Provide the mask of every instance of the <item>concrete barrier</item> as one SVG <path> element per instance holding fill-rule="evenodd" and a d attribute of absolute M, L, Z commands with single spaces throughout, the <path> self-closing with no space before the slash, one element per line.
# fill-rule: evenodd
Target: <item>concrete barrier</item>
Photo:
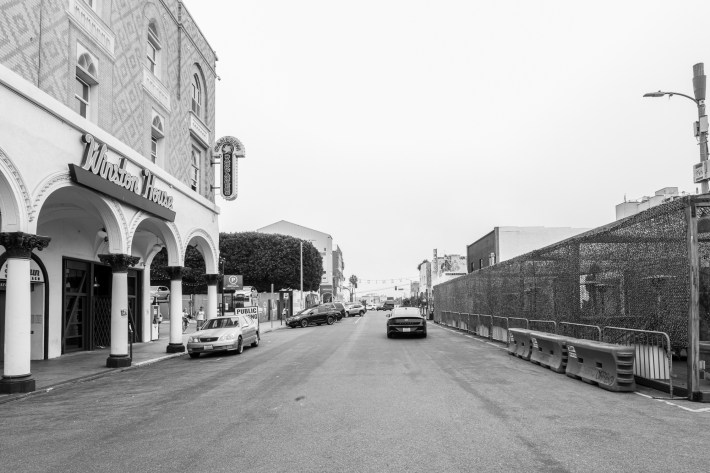
<path fill-rule="evenodd" d="M 532 344 L 530 335 L 531 331 L 526 329 L 512 328 L 508 330 L 510 340 L 508 350 L 511 355 L 514 355 L 525 360 L 530 360 Z"/>
<path fill-rule="evenodd" d="M 573 378 L 582 380 L 591 384 L 595 384 L 606 390 L 618 392 L 625 392 L 634 391 L 636 387 L 633 370 L 634 364 L 634 347 L 618 345 L 581 339 L 567 339 L 568 359 L 566 369 L 566 375 Z"/>
<path fill-rule="evenodd" d="M 531 350 L 530 361 L 537 364 L 544 366 L 558 373 L 565 373 L 568 360 L 567 338 L 543 332 L 530 332 Z"/>

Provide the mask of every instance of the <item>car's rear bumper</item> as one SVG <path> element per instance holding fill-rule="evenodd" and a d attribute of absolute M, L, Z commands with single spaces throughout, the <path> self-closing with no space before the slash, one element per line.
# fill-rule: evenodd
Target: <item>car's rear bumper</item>
<path fill-rule="evenodd" d="M 396 334 L 409 335 L 413 335 L 417 334 L 422 335 L 426 334 L 426 325 L 408 326 L 392 325 L 387 327 L 387 335 Z"/>

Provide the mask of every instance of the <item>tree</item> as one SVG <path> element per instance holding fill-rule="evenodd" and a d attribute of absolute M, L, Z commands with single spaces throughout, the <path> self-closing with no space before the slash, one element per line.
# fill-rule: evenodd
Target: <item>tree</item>
<path fill-rule="evenodd" d="M 269 292 L 273 283 L 275 290 L 288 288 L 300 289 L 300 244 L 303 243 L 303 291 L 314 291 L 319 288 L 323 269 L 323 260 L 319 252 L 310 242 L 286 235 L 251 232 L 220 233 L 220 256 L 225 259 L 225 274 L 243 274 L 244 284 L 254 286 L 260 292 Z"/>
<path fill-rule="evenodd" d="M 244 284 L 256 287 L 259 292 L 269 292 L 273 283 L 275 290 L 287 288 L 300 289 L 300 239 L 284 235 L 276 235 L 253 232 L 240 233 L 220 233 L 220 257 L 225 259 L 224 270 L 225 274 L 236 274 L 243 275 Z M 183 273 L 183 293 L 206 293 L 205 266 L 204 259 L 197 249 L 188 247 L 186 252 Z M 314 291 L 319 288 L 323 269 L 322 257 L 318 251 L 310 242 L 303 240 L 303 277 L 304 291 Z M 161 284 L 169 279 L 167 271 L 167 253 L 164 248 L 154 259 L 151 265 L 151 283 Z M 217 269 L 222 273 L 222 265 Z"/>
<path fill-rule="evenodd" d="M 355 276 L 354 274 L 350 276 L 349 281 L 352 287 L 357 288 L 358 279 L 356 275 Z"/>

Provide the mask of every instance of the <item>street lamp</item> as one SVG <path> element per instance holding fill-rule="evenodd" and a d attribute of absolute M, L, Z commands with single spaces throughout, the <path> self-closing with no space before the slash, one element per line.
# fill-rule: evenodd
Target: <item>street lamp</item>
<path fill-rule="evenodd" d="M 219 261 L 222 269 L 221 288 L 221 301 L 222 299 L 221 308 L 221 316 L 224 317 L 225 304 L 224 289 L 224 271 L 225 259 L 221 257 L 220 257 Z"/>
<path fill-rule="evenodd" d="M 708 180 L 710 177 L 710 171 L 707 166 L 708 154 L 707 142 L 708 138 L 708 118 L 705 112 L 706 77 L 704 73 L 704 63 L 698 63 L 693 66 L 693 79 L 694 97 L 684 94 L 676 92 L 667 92 L 661 91 L 645 93 L 642 97 L 658 97 L 678 95 L 693 101 L 697 106 L 699 119 L 695 126 L 696 131 L 696 135 L 699 139 L 700 153 L 700 165 L 695 165 L 694 182 L 700 181 L 702 193 L 708 193 L 709 189 Z"/>

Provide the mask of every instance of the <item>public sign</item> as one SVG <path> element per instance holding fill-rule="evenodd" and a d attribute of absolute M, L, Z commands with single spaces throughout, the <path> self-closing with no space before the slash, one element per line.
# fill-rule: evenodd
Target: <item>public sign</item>
<path fill-rule="evenodd" d="M 233 290 L 243 290 L 243 275 L 224 275 L 224 289 Z"/>
<path fill-rule="evenodd" d="M 230 136 L 226 136 L 219 139 L 214 146 L 214 152 L 221 158 L 222 176 L 220 188 L 222 196 L 225 200 L 234 200 L 237 196 L 237 187 L 238 169 L 237 164 L 238 158 L 244 158 L 245 154 L 243 145 L 237 138 Z"/>
<path fill-rule="evenodd" d="M 252 306 L 254 307 L 236 308 L 234 310 L 234 314 L 237 315 L 243 315 L 248 316 L 253 318 L 257 318 L 258 316 L 258 307 L 256 306 Z"/>

